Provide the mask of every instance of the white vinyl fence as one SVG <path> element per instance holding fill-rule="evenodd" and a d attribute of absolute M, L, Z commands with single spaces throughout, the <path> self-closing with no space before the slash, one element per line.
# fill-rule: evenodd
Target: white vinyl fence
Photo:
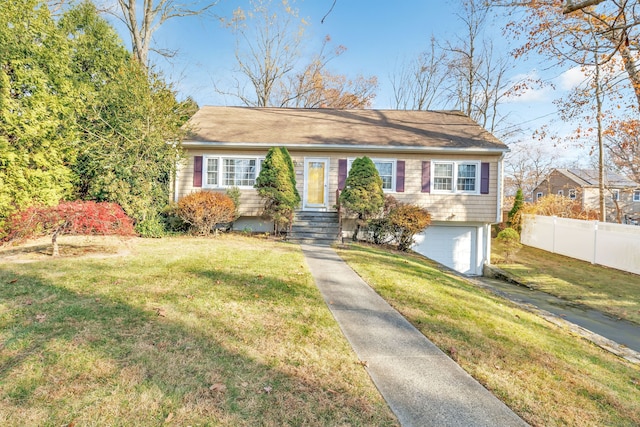
<path fill-rule="evenodd" d="M 605 266 L 633 273 L 640 274 L 640 226 L 598 222 L 535 215 L 525 215 L 521 235 L 521 242 L 526 245 Z"/>

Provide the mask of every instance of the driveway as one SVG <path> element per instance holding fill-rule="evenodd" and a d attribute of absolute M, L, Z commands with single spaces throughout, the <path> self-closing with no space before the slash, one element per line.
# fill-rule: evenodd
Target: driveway
<path fill-rule="evenodd" d="M 566 323 L 577 325 L 583 331 L 575 330 L 581 335 L 608 350 L 636 363 L 640 363 L 640 325 L 624 320 L 616 319 L 596 310 L 579 305 L 538 290 L 531 289 L 525 286 L 507 282 L 502 280 L 483 277 L 470 279 L 483 286 L 508 299 L 525 306 L 529 306 L 552 315 L 548 320 L 557 320 L 561 323 Z"/>

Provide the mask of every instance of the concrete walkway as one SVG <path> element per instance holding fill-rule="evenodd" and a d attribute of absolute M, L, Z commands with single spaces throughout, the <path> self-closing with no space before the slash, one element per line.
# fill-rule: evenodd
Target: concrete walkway
<path fill-rule="evenodd" d="M 473 427 L 527 426 L 525 422 L 428 340 L 374 291 L 328 246 L 302 245 L 303 253 L 316 283 L 343 332 L 358 357 L 365 365 L 370 376 L 402 426 L 456 426 Z"/>

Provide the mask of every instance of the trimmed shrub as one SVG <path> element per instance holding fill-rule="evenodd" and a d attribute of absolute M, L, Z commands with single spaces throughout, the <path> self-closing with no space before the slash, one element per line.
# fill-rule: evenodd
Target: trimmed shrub
<path fill-rule="evenodd" d="M 190 225 L 190 229 L 194 234 L 201 235 L 209 235 L 217 224 L 231 223 L 234 219 L 235 206 L 231 198 L 225 194 L 207 191 L 198 191 L 182 198 L 178 203 L 178 208 L 177 212 L 180 218 L 186 223 Z"/>
<path fill-rule="evenodd" d="M 511 228 L 506 228 L 499 232 L 496 238 L 496 240 L 502 244 L 504 248 L 504 256 L 506 262 L 510 262 L 515 252 L 523 246 L 520 242 L 520 235 L 515 229 Z"/>
<path fill-rule="evenodd" d="M 235 186 L 226 190 L 226 195 L 230 197 L 233 202 L 235 207 L 234 212 L 234 216 L 233 221 L 236 221 L 240 216 L 240 204 L 241 192 L 239 188 Z"/>
<path fill-rule="evenodd" d="M 288 151 L 285 147 L 272 147 L 269 150 L 261 167 L 260 173 L 256 180 L 255 186 L 260 196 L 264 201 L 264 207 L 263 214 L 274 221 L 274 232 L 278 232 L 282 227 L 291 226 L 295 209 L 299 206 L 301 199 L 296 187 L 296 181 L 293 163 Z"/>
<path fill-rule="evenodd" d="M 340 193 L 340 204 L 346 211 L 357 215 L 356 230 L 354 231 L 353 240 L 357 240 L 358 233 L 362 224 L 366 224 L 368 220 L 375 216 L 379 215 L 384 205 L 384 196 L 381 179 L 373 161 L 369 158 L 365 156 L 364 157 L 355 159 L 347 177 L 344 190 Z"/>
<path fill-rule="evenodd" d="M 92 235 L 92 234 L 129 236 L 135 234 L 132 218 L 128 217 L 120 206 L 114 203 L 86 201 L 75 201 L 71 202 L 63 202 L 55 206 L 33 206 L 25 210 L 12 215 L 7 222 L 8 233 L 4 240 L 11 241 L 18 241 L 29 238 L 52 235 L 52 256 L 59 255 L 57 237 L 64 234 L 71 235 Z"/>
<path fill-rule="evenodd" d="M 399 202 L 394 197 L 389 195 L 384 195 L 384 205 L 382 210 L 382 214 L 379 218 L 374 218 L 368 221 L 367 230 L 372 241 L 376 244 L 381 244 L 390 243 L 393 239 L 393 232 L 391 223 L 388 216 L 390 211 L 398 206 Z"/>
<path fill-rule="evenodd" d="M 425 229 L 431 222 L 431 216 L 427 210 L 418 206 L 409 204 L 399 204 L 397 207 L 392 209 L 388 216 L 389 221 L 392 225 L 395 239 L 398 245 L 398 249 L 402 251 L 408 251 L 414 243 L 414 235 Z"/>
<path fill-rule="evenodd" d="M 139 236 L 149 238 L 159 238 L 164 236 L 166 232 L 163 219 L 158 215 L 140 221 L 135 224 L 135 229 Z"/>
<path fill-rule="evenodd" d="M 189 230 L 189 225 L 183 221 L 179 215 L 179 211 L 178 204 L 173 201 L 164 207 L 160 215 L 162 219 L 165 231 L 169 233 L 184 233 Z"/>
<path fill-rule="evenodd" d="M 414 242 L 414 236 L 426 228 L 431 223 L 431 216 L 427 210 L 416 205 L 401 203 L 391 196 L 385 196 L 385 203 L 382 216 L 369 221 L 367 228 L 371 240 L 376 244 L 396 243 L 398 249 L 402 251 L 408 251 Z"/>

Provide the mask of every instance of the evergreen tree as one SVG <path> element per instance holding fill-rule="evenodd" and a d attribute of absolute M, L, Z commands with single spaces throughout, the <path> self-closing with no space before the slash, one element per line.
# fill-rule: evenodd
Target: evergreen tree
<path fill-rule="evenodd" d="M 75 125 L 75 112 L 78 108 L 68 64 L 68 41 L 58 32 L 45 3 L 34 0 L 3 1 L 0 16 L 0 223 L 13 212 L 35 204 L 53 205 L 72 195 L 74 176 L 71 166 L 75 160 L 75 147 L 73 143 L 77 137 Z"/>
<path fill-rule="evenodd" d="M 79 197 L 90 200 L 115 202 L 121 205 L 127 214 L 136 219 L 138 223 L 155 220 L 169 198 L 169 186 L 179 146 L 172 145 L 167 141 L 180 141 L 183 131 L 180 126 L 188 119 L 181 106 L 193 104 L 191 99 L 183 104 L 177 102 L 173 90 L 157 74 L 150 72 L 127 52 L 114 29 L 102 18 L 98 16 L 95 6 L 89 1 L 68 12 L 59 24 L 72 44 L 72 66 L 75 73 L 75 82 L 81 90 L 84 107 L 78 118 L 82 139 L 78 159 L 74 167 L 79 178 L 77 188 Z"/>
<path fill-rule="evenodd" d="M 508 214 L 508 222 L 511 224 L 518 213 L 522 209 L 524 205 L 524 198 L 523 194 L 522 189 L 518 188 L 515 196 L 514 203 L 512 208 Z M 518 225 L 516 231 L 520 232 Z"/>
<path fill-rule="evenodd" d="M 56 205 L 60 200 L 76 197 L 98 201 L 117 202 L 132 217 L 139 221 L 154 218 L 168 200 L 169 184 L 176 158 L 180 153 L 179 142 L 185 130 L 180 127 L 194 110 L 194 101 L 177 102 L 174 91 L 160 77 L 136 62 L 124 47 L 115 30 L 99 16 L 92 2 L 86 2 L 68 10 L 56 26 L 45 3 L 37 0 L 16 0 L 3 3 L 0 15 L 0 223 L 13 212 L 34 204 Z"/>
<path fill-rule="evenodd" d="M 264 215 L 270 218 L 274 221 L 274 227 L 277 233 L 282 226 L 287 224 L 290 226 L 293 219 L 294 210 L 299 206 L 301 199 L 296 187 L 296 181 L 293 163 L 288 151 L 285 147 L 272 147 L 268 152 L 262 165 L 260 173 L 256 180 L 255 188 L 264 201 Z"/>
<path fill-rule="evenodd" d="M 357 236 L 361 225 L 374 216 L 379 214 L 384 204 L 384 195 L 382 185 L 382 180 L 372 160 L 366 156 L 354 160 L 345 183 L 345 187 L 340 196 L 340 203 L 347 211 L 358 215 L 358 220 L 356 223 L 356 229 L 353 236 L 353 240 L 357 240 Z"/>

